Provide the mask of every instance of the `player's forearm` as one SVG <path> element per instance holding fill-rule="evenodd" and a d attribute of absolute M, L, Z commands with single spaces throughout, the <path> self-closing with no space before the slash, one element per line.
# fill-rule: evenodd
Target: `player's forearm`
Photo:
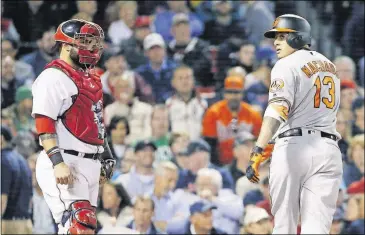
<path fill-rule="evenodd" d="M 42 145 L 45 151 L 50 158 L 51 162 L 52 160 L 53 165 L 57 165 L 59 163 L 63 162 L 63 159 L 58 146 L 57 139 L 57 134 L 53 133 L 52 134 L 46 133 L 41 135 L 40 136 L 40 140 L 41 138 Z"/>
<path fill-rule="evenodd" d="M 261 148 L 265 148 L 268 143 L 272 138 L 277 131 L 281 123 L 280 121 L 274 118 L 270 117 L 264 117 L 263 122 L 259 136 L 255 145 Z"/>

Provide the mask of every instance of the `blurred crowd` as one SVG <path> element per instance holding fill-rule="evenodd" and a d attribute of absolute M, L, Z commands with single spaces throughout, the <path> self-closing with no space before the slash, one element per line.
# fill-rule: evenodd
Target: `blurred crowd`
<path fill-rule="evenodd" d="M 31 86 L 46 64 L 58 56 L 54 49 L 53 34 L 60 23 L 72 18 L 84 19 L 98 23 L 105 30 L 104 52 L 95 71 L 101 76 L 104 96 L 104 117 L 110 147 L 117 163 L 112 180 L 100 188 L 97 216 L 99 234 L 120 233 L 124 229 L 141 234 L 271 234 L 274 220 L 270 212 L 270 198 L 268 185 L 269 161 L 260 168 L 261 183 L 255 185 L 249 182 L 245 176 L 250 151 L 259 133 L 263 114 L 267 105 L 271 70 L 276 60 L 276 53 L 271 41 L 264 39 L 263 32 L 270 29 L 276 16 L 285 13 L 296 14 L 295 1 L 246 1 L 34 1 L 2 1 L 1 39 L 1 167 L 2 221 L 30 220 L 29 230 L 36 234 L 53 234 L 56 228 L 35 177 L 35 165 L 40 148 L 35 130 L 34 120 L 31 116 L 32 106 Z M 364 1 L 355 1 L 345 8 L 346 1 L 334 2 L 334 10 L 318 20 L 334 22 L 334 38 L 344 49 L 344 54 L 332 59 L 337 68 L 338 77 L 341 81 L 341 104 L 337 119 L 337 129 L 342 136 L 339 147 L 343 155 L 344 175 L 330 234 L 364 234 L 364 39 L 363 35 Z M 14 233 L 18 232 L 14 221 Z M 319 7 L 315 2 L 312 7 Z"/>

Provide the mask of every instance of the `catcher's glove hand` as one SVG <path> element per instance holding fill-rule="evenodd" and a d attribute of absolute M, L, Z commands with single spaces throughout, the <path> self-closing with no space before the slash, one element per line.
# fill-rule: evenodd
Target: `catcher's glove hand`
<path fill-rule="evenodd" d="M 117 162 L 113 159 L 105 159 L 101 160 L 101 170 L 99 183 L 102 184 L 103 184 L 109 180 L 110 180 L 113 174 L 114 167 L 116 163 Z"/>
<path fill-rule="evenodd" d="M 255 146 L 252 151 L 250 155 L 250 158 L 249 165 L 246 170 L 246 177 L 253 183 L 258 183 L 259 181 L 259 167 L 261 163 L 268 159 L 271 155 L 266 153 L 264 156 L 264 151 L 262 148 Z"/>

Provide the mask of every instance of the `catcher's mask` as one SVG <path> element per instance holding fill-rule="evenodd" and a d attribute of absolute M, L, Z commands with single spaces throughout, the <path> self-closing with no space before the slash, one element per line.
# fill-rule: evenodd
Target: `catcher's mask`
<path fill-rule="evenodd" d="M 297 15 L 291 14 L 285 14 L 277 17 L 273 24 L 272 29 L 264 33 L 264 36 L 268 38 L 275 38 L 276 33 L 280 32 L 284 33 L 288 33 L 287 41 L 288 45 L 295 49 L 300 49 L 306 45 L 311 45 L 311 26 L 307 20 Z"/>
<path fill-rule="evenodd" d="M 96 65 L 100 58 L 102 53 L 103 47 L 102 45 L 104 37 L 104 33 L 101 27 L 94 23 L 83 20 L 77 19 L 73 19 L 64 22 L 60 24 L 54 36 L 55 42 L 61 42 L 69 44 L 78 49 L 78 55 L 79 63 L 88 66 L 88 67 Z"/>

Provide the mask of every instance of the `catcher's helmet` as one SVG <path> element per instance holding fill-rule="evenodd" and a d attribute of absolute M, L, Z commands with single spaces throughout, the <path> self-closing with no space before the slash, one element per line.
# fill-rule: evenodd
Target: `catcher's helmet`
<path fill-rule="evenodd" d="M 274 38 L 277 32 L 289 33 L 287 40 L 288 45 L 295 49 L 299 49 L 306 45 L 311 45 L 311 26 L 307 20 L 297 15 L 291 14 L 285 14 L 276 18 L 273 25 L 272 29 L 266 32 L 264 36 L 268 38 Z"/>
<path fill-rule="evenodd" d="M 104 33 L 101 27 L 94 23 L 79 19 L 71 19 L 60 24 L 54 36 L 55 42 L 61 42 L 70 44 L 73 46 L 78 48 L 79 62 L 80 64 L 95 65 L 100 58 L 103 49 L 102 42 L 104 38 Z"/>

